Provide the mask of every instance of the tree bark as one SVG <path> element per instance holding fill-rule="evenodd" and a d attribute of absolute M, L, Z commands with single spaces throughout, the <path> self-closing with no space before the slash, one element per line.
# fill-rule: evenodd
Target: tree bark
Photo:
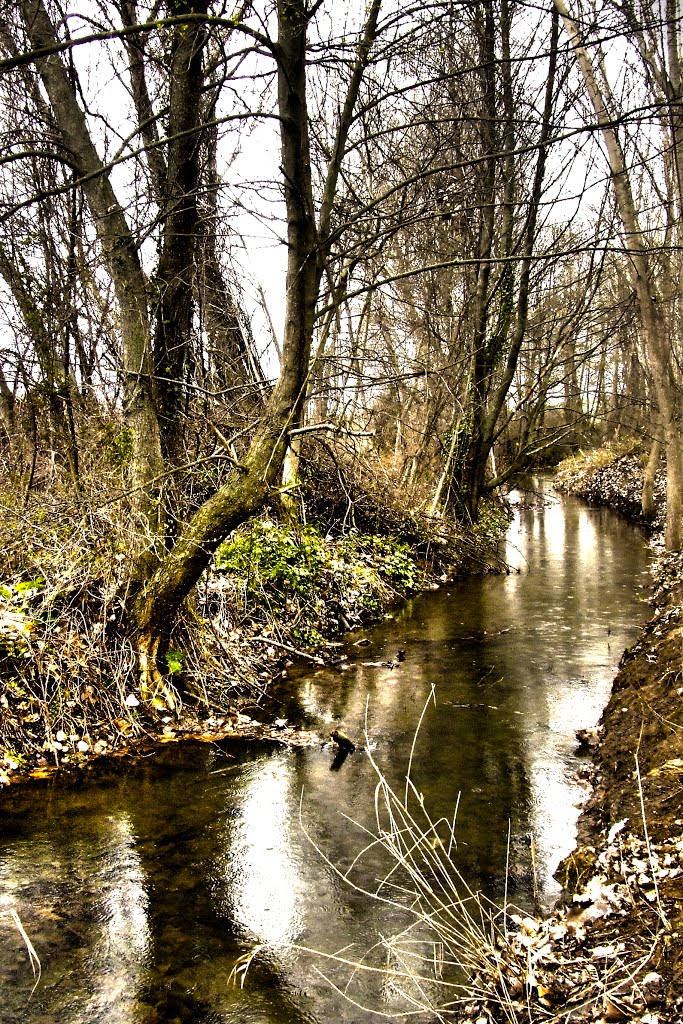
<path fill-rule="evenodd" d="M 193 287 L 199 230 L 197 199 L 200 175 L 200 134 L 202 125 L 201 102 L 203 91 L 203 52 L 206 40 L 206 26 L 195 16 L 207 14 L 207 0 L 169 0 L 167 6 L 172 16 L 193 15 L 187 23 L 180 22 L 173 27 L 169 73 L 170 84 L 166 173 L 162 196 L 163 232 L 161 254 L 155 282 L 157 291 L 156 326 L 154 342 L 155 380 L 163 455 L 173 466 L 184 460 L 184 428 L 183 403 L 193 317 Z"/>
<path fill-rule="evenodd" d="M 501 310 L 494 329 L 487 337 L 489 296 L 487 292 L 492 252 L 493 220 L 485 225 L 482 235 L 487 248 L 479 254 L 484 262 L 480 268 L 475 300 L 476 322 L 472 376 L 471 425 L 472 436 L 466 457 L 461 486 L 465 508 L 472 520 L 476 520 L 482 495 L 501 480 L 494 472 L 490 481 L 486 482 L 486 471 L 497 435 L 498 426 L 514 376 L 527 329 L 532 260 L 545 171 L 555 93 L 558 33 L 558 21 L 556 16 L 552 17 L 549 62 L 537 159 L 528 207 L 527 218 L 519 253 L 519 282 L 515 301 L 515 270 L 512 263 L 504 263 L 498 284 Z M 500 24 L 503 54 L 502 83 L 502 104 L 505 129 L 502 148 L 504 189 L 501 229 L 502 255 L 505 260 L 513 254 L 513 210 L 517 197 L 517 174 L 514 165 L 515 134 L 512 83 L 510 72 L 510 13 L 507 2 L 503 0 Z M 481 60 L 484 67 L 493 69 L 495 60 L 493 12 L 491 0 L 487 0 L 485 25 L 480 29 L 482 42 Z M 495 91 L 495 80 L 492 70 L 483 77 L 488 103 L 486 109 L 487 119 L 495 123 L 499 103 Z M 496 199 L 491 182 L 485 193 L 488 218 L 495 218 Z M 492 155 L 500 149 L 493 134 L 488 129 L 482 139 Z M 494 375 L 499 362 L 503 364 L 494 388 Z M 495 165 L 496 157 L 487 162 Z"/>
<path fill-rule="evenodd" d="M 11 446 L 13 441 L 15 422 L 15 397 L 7 382 L 1 366 L 0 367 L 0 421 L 2 422 Z"/>
<path fill-rule="evenodd" d="M 219 211 L 218 198 L 220 183 L 216 165 L 218 138 L 218 127 L 212 123 L 203 134 L 205 169 L 203 179 L 205 187 L 199 206 L 199 236 L 198 265 L 195 282 L 201 319 L 208 338 L 208 386 L 215 391 L 224 391 L 229 402 L 231 415 L 237 414 L 250 419 L 262 408 L 268 389 L 251 333 L 243 328 L 238 299 L 226 277 L 221 263 L 218 230 Z M 213 106 L 206 112 L 206 120 L 210 122 L 216 118 Z"/>
<path fill-rule="evenodd" d="M 660 462 L 662 447 L 661 441 L 657 436 L 652 440 L 648 461 L 645 467 L 641 500 L 642 515 L 649 520 L 653 519 L 656 511 L 654 499 L 654 487 L 656 475 Z"/>
<path fill-rule="evenodd" d="M 145 38 L 143 34 L 134 33 L 124 36 L 124 43 L 127 54 L 132 96 L 138 120 L 140 135 L 145 145 L 145 154 L 150 173 L 153 192 L 159 205 L 163 204 L 164 186 L 167 175 L 166 161 L 161 147 L 156 116 L 149 93 L 144 62 Z M 118 5 L 123 25 L 130 28 L 138 24 L 137 0 L 118 0 Z"/>

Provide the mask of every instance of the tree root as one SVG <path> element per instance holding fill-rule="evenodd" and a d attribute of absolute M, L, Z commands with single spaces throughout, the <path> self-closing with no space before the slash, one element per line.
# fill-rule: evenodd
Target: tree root
<path fill-rule="evenodd" d="M 159 636 L 146 635 L 138 638 L 137 646 L 138 658 L 138 666 L 140 674 L 140 695 L 142 700 L 149 703 L 154 709 L 175 711 L 177 704 L 177 698 L 172 688 L 166 681 L 158 666 L 159 651 L 161 640 Z"/>

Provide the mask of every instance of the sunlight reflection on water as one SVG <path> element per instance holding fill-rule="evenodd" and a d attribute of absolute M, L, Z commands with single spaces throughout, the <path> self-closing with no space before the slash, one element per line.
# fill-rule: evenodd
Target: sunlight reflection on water
<path fill-rule="evenodd" d="M 260 941 L 275 943 L 294 940 L 303 925 L 299 908 L 306 881 L 300 875 L 301 865 L 293 852 L 292 833 L 295 823 L 292 819 L 292 780 L 290 766 L 283 759 L 272 759 L 265 765 L 260 765 L 257 772 L 250 773 L 243 791 L 240 822 L 236 830 L 224 829 L 223 838 L 225 850 L 224 858 L 216 866 L 216 874 L 221 879 L 217 888 L 217 897 L 238 923 L 248 929 Z"/>

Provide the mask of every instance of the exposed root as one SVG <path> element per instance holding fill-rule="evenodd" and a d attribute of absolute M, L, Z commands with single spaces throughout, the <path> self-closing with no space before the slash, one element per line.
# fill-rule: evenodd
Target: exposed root
<path fill-rule="evenodd" d="M 142 700 L 158 710 L 166 710 L 175 711 L 178 703 L 173 689 L 167 682 L 159 668 L 158 661 L 160 653 L 161 640 L 159 636 L 147 635 L 139 638 L 137 643 L 138 661 L 140 676 L 140 695 Z"/>

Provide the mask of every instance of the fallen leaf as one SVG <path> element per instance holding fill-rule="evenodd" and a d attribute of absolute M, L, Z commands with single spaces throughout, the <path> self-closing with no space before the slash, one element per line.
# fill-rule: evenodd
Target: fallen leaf
<path fill-rule="evenodd" d="M 620 1006 L 615 1002 L 609 998 L 606 998 L 603 1010 L 603 1017 L 604 1021 L 617 1024 L 617 1022 L 625 1021 L 629 1019 L 629 1014 Z"/>
<path fill-rule="evenodd" d="M 615 823 L 615 824 L 610 828 L 607 839 L 608 844 L 612 844 L 617 835 L 623 830 L 625 826 L 628 822 L 628 818 L 625 818 Z"/>
<path fill-rule="evenodd" d="M 604 958 L 612 958 L 617 955 L 618 949 L 616 945 L 605 945 L 601 946 L 597 946 L 592 950 L 591 955 L 593 959 Z"/>

